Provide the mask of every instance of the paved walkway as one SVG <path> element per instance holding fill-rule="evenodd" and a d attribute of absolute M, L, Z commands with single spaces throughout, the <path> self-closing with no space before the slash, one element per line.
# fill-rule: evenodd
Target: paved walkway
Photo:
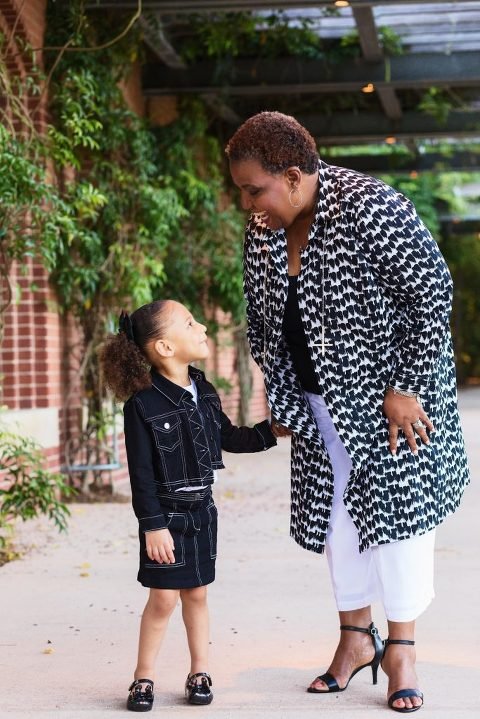
<path fill-rule="evenodd" d="M 215 701 L 210 707 L 185 706 L 181 693 L 188 667 L 186 643 L 179 610 L 174 615 L 158 663 L 156 702 L 152 716 L 227 719 L 306 719 L 330 714 L 347 719 L 394 715 L 385 707 L 386 677 L 382 674 L 377 687 L 372 686 L 369 670 L 359 673 L 346 692 L 322 697 L 304 692 L 310 680 L 328 665 L 337 639 L 337 619 L 329 585 L 325 559 L 300 549 L 289 537 L 288 442 L 283 440 L 277 448 L 261 455 L 226 456 L 227 466 L 215 491 L 221 519 L 217 581 L 209 588 L 212 623 L 211 672 L 215 681 Z M 2 609 L 0 640 L 0 716 L 25 718 L 102 719 L 120 713 L 127 717 L 123 704 L 135 661 L 139 619 L 147 593 L 135 580 L 137 547 L 136 522 L 128 504 L 94 505 L 73 505 L 69 535 L 59 536 L 42 522 L 30 523 L 20 531 L 28 548 L 23 559 L 0 568 L 0 602 Z M 426 703 L 419 717 L 454 719 L 480 717 L 480 555 L 478 526 L 480 519 L 480 390 L 469 390 L 461 393 L 461 408 L 474 477 L 461 509 L 438 530 L 436 599 L 418 624 L 418 669 Z M 379 608 L 374 615 L 384 637 L 385 621 Z"/>

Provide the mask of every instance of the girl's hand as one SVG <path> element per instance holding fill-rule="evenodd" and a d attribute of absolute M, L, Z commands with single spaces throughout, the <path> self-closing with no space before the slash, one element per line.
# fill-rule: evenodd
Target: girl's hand
<path fill-rule="evenodd" d="M 292 431 L 286 427 L 282 425 L 277 422 L 272 418 L 271 423 L 271 428 L 272 432 L 275 437 L 287 437 L 292 435 Z"/>
<path fill-rule="evenodd" d="M 175 562 L 174 551 L 174 542 L 170 532 L 167 528 L 159 530 L 151 531 L 145 533 L 147 555 L 152 560 L 162 564 L 172 564 Z"/>
<path fill-rule="evenodd" d="M 389 422 L 389 445 L 391 453 L 395 455 L 397 450 L 398 432 L 402 430 L 407 440 L 409 446 L 414 455 L 418 454 L 418 448 L 416 440 L 417 434 L 425 445 L 430 443 L 427 431 L 434 431 L 434 427 L 421 405 L 414 397 L 410 398 L 395 394 L 390 388 L 386 393 L 383 405 L 383 411 Z M 422 426 L 418 423 L 421 422 Z"/>

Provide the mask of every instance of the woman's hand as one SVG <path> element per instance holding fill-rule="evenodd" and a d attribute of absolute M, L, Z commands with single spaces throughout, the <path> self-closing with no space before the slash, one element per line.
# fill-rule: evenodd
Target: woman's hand
<path fill-rule="evenodd" d="M 274 436 L 279 438 L 283 437 L 287 437 L 292 435 L 292 431 L 286 427 L 282 425 L 272 418 L 271 423 L 271 429 Z"/>
<path fill-rule="evenodd" d="M 417 434 L 425 445 L 430 443 L 427 431 L 434 431 L 434 427 L 421 405 L 414 397 L 407 397 L 400 395 L 394 393 L 390 388 L 386 393 L 383 406 L 383 411 L 389 422 L 389 445 L 391 453 L 395 455 L 397 450 L 398 432 L 402 430 L 407 440 L 409 446 L 414 455 L 418 454 L 418 448 L 416 440 Z"/>
<path fill-rule="evenodd" d="M 175 562 L 174 551 L 174 542 L 170 532 L 167 528 L 159 530 L 151 531 L 145 533 L 147 555 L 152 560 L 162 564 L 172 564 Z"/>

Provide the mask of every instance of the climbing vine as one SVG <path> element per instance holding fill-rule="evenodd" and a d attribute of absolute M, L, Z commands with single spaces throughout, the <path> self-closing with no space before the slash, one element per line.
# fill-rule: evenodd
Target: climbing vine
<path fill-rule="evenodd" d="M 123 82 L 140 50 L 140 39 L 134 31 L 114 47 L 97 52 L 65 53 L 52 74 L 50 111 L 52 115 L 51 154 L 71 214 L 58 230 L 58 242 L 52 275 L 62 306 L 76 318 L 83 336 L 85 355 L 81 367 L 91 423 L 102 416 L 103 394 L 96 352 L 120 307 L 134 308 L 157 297 L 171 295 L 189 305 L 199 316 L 214 320 L 213 307 L 219 307 L 239 319 L 243 303 L 240 266 L 241 217 L 225 199 L 224 179 L 220 170 L 222 161 L 219 144 L 208 134 L 208 115 L 200 102 L 180 108 L 179 117 L 170 127 L 153 129 L 128 108 L 118 83 Z M 117 17 L 90 24 L 88 17 L 55 7 L 47 42 L 56 46 L 76 37 L 71 47 L 102 44 Z"/>

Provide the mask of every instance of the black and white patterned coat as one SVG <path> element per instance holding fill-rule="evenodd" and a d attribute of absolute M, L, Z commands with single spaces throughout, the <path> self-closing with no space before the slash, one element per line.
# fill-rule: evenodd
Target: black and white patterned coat
<path fill-rule="evenodd" d="M 437 245 L 406 198 L 382 182 L 353 171 L 320 163 L 320 188 L 318 204 L 298 280 L 298 298 L 307 339 L 322 395 L 352 462 L 352 471 L 343 500 L 358 530 L 360 550 L 428 532 L 457 508 L 469 475 L 457 408 L 455 372 L 449 325 L 452 290 L 451 276 Z M 285 230 L 272 231 L 252 216 L 247 226 L 244 253 L 244 285 L 247 304 L 248 332 L 252 355 L 263 371 L 268 399 L 274 418 L 293 431 L 291 467 L 291 534 L 300 545 L 315 552 L 323 552 L 333 496 L 333 474 L 326 449 L 297 378 L 281 329 L 288 288 L 287 244 Z M 401 431 L 396 458 L 389 453 L 388 423 L 381 410 L 385 391 L 388 385 L 421 393 L 423 407 L 435 426 L 430 445 L 422 445 L 417 456 L 411 452 Z M 320 343 L 323 313 L 329 345 L 322 355 Z"/>

